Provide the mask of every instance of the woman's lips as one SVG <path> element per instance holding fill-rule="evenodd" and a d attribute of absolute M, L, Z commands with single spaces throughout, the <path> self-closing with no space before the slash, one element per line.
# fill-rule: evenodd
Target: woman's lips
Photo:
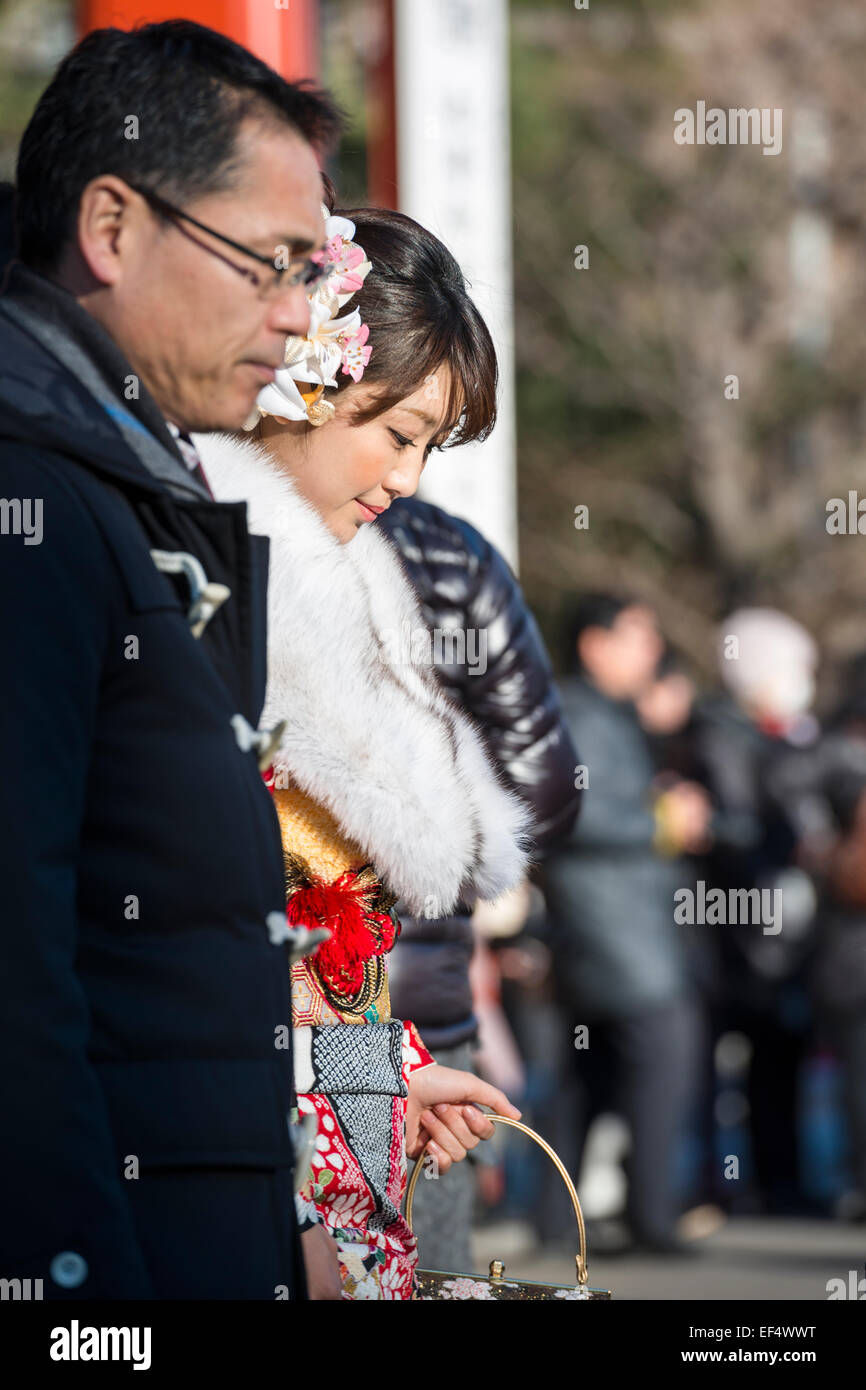
<path fill-rule="evenodd" d="M 373 507 L 356 498 L 354 499 L 361 510 L 365 521 L 374 521 L 385 508 L 383 507 Z"/>

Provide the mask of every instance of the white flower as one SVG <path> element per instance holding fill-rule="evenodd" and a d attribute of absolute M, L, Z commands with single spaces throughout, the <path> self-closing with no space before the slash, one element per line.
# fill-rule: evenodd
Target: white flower
<path fill-rule="evenodd" d="M 275 415 L 292 420 L 300 420 L 306 418 L 306 406 L 290 372 L 284 368 L 277 370 L 274 382 L 262 388 L 257 398 L 257 409 L 246 423 L 247 428 L 252 429 L 260 414 Z"/>
<path fill-rule="evenodd" d="M 375 1278 L 373 1273 L 367 1273 L 362 1281 L 356 1282 L 352 1295 L 354 1301 L 380 1301 L 380 1291 L 378 1282 Z"/>
<path fill-rule="evenodd" d="M 355 226 L 349 219 L 328 216 L 325 221 L 327 258 L 330 272 L 309 296 L 310 322 L 306 337 L 290 336 L 286 342 L 284 366 L 277 370 L 274 382 L 262 388 L 257 398 L 256 408 L 244 425 L 251 430 L 261 413 L 291 420 L 306 420 L 308 408 L 297 383 L 313 389 L 338 386 L 336 374 L 343 360 L 346 340 L 356 336 L 363 326 L 358 308 L 340 317 L 339 311 L 361 287 L 372 266 L 354 240 Z M 360 380 L 365 362 L 355 364 L 353 379 Z"/>
<path fill-rule="evenodd" d="M 399 1295 L 407 1278 L 406 1274 L 397 1261 L 393 1261 L 381 1268 L 381 1280 L 382 1298 L 394 1300 L 395 1296 Z"/>
<path fill-rule="evenodd" d="M 329 1223 L 335 1226 L 347 1226 L 361 1223 L 361 1218 L 366 1214 L 365 1210 L 366 1202 L 364 1194 L 353 1192 L 344 1192 L 335 1196 L 329 1204 Z"/>

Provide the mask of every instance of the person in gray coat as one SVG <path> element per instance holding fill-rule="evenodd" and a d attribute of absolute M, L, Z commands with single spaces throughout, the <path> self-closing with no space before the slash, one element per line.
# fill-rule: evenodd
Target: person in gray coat
<path fill-rule="evenodd" d="M 692 1089 L 691 1059 L 700 1027 L 688 974 L 685 945 L 674 919 L 674 891 L 688 885 L 688 871 L 679 855 L 702 846 L 709 817 L 709 802 L 702 788 L 682 779 L 660 789 L 649 741 L 640 724 L 634 702 L 651 679 L 663 650 L 654 612 L 643 603 L 607 595 L 588 595 L 578 602 L 571 637 L 579 669 L 560 686 L 566 720 L 579 739 L 584 771 L 584 795 L 580 819 L 570 836 L 553 850 L 542 869 L 558 989 L 567 1017 L 585 1105 L 579 1140 L 581 1149 L 590 1120 L 600 1111 L 618 1111 L 628 1123 L 631 1137 L 627 1220 L 636 1242 L 659 1252 L 677 1248 L 674 1230 L 677 1215 L 671 1179 L 676 1147 Z"/>

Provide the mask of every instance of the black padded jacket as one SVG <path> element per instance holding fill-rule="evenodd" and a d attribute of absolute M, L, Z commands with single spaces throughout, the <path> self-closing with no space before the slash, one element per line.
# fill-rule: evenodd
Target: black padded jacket
<path fill-rule="evenodd" d="M 534 812 L 533 860 L 538 861 L 570 832 L 577 818 L 580 794 L 574 787 L 578 756 L 562 713 L 545 645 L 518 582 L 504 557 L 474 526 L 432 504 L 415 499 L 399 499 L 376 522 L 397 548 L 421 604 L 436 669 L 449 694 L 473 716 L 507 784 L 520 794 Z M 391 959 L 391 1002 L 395 1016 L 412 1018 L 429 1048 L 448 1048 L 471 1039 L 477 1030 L 467 972 L 473 948 L 469 908 L 443 920 L 418 919 L 400 912 L 403 931 Z"/>

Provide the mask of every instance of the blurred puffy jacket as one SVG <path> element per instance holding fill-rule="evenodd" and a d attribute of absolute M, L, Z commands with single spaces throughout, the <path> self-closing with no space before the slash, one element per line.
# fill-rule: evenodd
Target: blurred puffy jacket
<path fill-rule="evenodd" d="M 431 637 L 432 655 L 439 675 L 450 695 L 473 715 L 506 782 L 526 800 L 534 812 L 533 860 L 541 858 L 573 829 L 581 797 L 574 785 L 578 755 L 561 710 L 546 649 L 519 584 L 504 557 L 471 524 L 419 499 L 398 499 L 376 523 L 398 549 L 420 602 Z M 448 919 L 418 919 L 400 912 L 403 932 L 390 960 L 391 1003 L 394 1015 L 415 1020 L 428 1047 L 452 1047 L 474 1036 L 476 1029 L 468 972 L 473 947 L 469 905 Z"/>

